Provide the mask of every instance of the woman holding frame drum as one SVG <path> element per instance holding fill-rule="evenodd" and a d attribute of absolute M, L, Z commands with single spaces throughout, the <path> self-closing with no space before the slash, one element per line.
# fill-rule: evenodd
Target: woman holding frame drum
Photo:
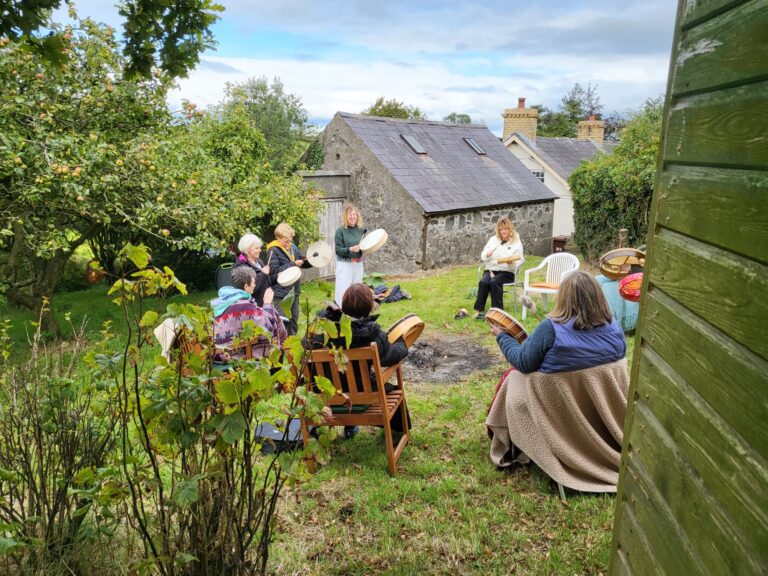
<path fill-rule="evenodd" d="M 554 308 L 522 344 L 496 324 L 491 327 L 498 344 L 511 366 L 498 385 L 486 421 L 491 443 L 490 458 L 496 466 L 503 467 L 534 462 L 558 484 L 576 490 L 590 492 L 615 492 L 618 480 L 629 379 L 625 357 L 626 343 L 622 329 L 614 318 L 599 283 L 586 272 L 578 270 L 566 275 L 560 284 Z"/>
<path fill-rule="evenodd" d="M 342 225 L 336 230 L 335 237 L 336 270 L 335 289 L 335 303 L 340 307 L 344 293 L 352 284 L 362 283 L 364 272 L 362 259 L 363 255 L 359 245 L 366 231 L 363 227 L 363 222 L 357 207 L 351 204 L 346 204 L 343 209 L 342 216 Z"/>
<path fill-rule="evenodd" d="M 490 237 L 481 253 L 481 259 L 485 266 L 485 270 L 479 282 L 477 298 L 475 302 L 473 318 L 480 320 L 484 318 L 484 310 L 489 292 L 491 294 L 491 307 L 503 309 L 503 285 L 509 283 L 515 283 L 515 272 L 523 260 L 523 247 L 520 239 L 510 219 L 504 216 L 497 222 L 494 235 Z"/>
<path fill-rule="evenodd" d="M 277 301 L 275 306 L 282 317 L 286 315 L 282 307 L 282 300 L 291 292 L 295 293 L 291 305 L 288 332 L 292 335 L 297 333 L 300 314 L 300 305 L 299 301 L 300 289 L 300 281 L 295 280 L 290 284 L 280 284 L 280 275 L 290 268 L 308 268 L 312 266 L 293 242 L 294 230 L 291 226 L 283 222 L 274 229 L 275 240 L 268 244 L 268 264 L 271 264 L 270 273 L 270 282 L 273 287 Z"/>

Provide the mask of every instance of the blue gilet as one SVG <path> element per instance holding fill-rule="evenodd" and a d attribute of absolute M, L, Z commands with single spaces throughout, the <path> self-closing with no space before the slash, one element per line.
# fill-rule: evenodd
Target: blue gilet
<path fill-rule="evenodd" d="M 616 361 L 624 357 L 626 352 L 626 341 L 622 330 L 618 323 L 614 320 L 609 324 L 586 330 L 578 330 L 573 327 L 574 318 L 565 323 L 551 322 L 555 332 L 555 339 L 552 348 L 547 352 L 539 369 L 543 373 L 553 373 L 584 369 Z"/>

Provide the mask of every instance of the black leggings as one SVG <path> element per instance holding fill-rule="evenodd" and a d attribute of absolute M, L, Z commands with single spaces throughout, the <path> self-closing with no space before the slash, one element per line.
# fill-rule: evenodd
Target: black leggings
<path fill-rule="evenodd" d="M 505 271 L 499 271 L 493 272 L 493 278 L 490 271 L 485 271 L 479 283 L 477 298 L 474 305 L 474 310 L 480 312 L 484 311 L 489 291 L 491 296 L 491 303 L 492 307 L 503 309 L 503 285 L 506 283 L 514 283 L 515 279 L 514 273 Z"/>

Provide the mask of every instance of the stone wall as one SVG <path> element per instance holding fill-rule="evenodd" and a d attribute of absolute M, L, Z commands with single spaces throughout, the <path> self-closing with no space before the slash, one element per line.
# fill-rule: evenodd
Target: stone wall
<path fill-rule="evenodd" d="M 325 154 L 324 170 L 343 171 L 351 174 L 348 196 L 349 200 L 360 208 L 366 229 L 384 228 L 390 238 L 384 248 L 366 257 L 365 268 L 367 272 L 398 273 L 414 271 L 421 268 L 421 242 L 423 223 L 423 211 L 420 206 L 402 187 L 338 115 L 325 129 L 320 138 Z"/>
<path fill-rule="evenodd" d="M 526 254 L 547 255 L 551 253 L 551 234 L 553 222 L 553 201 L 520 205 L 509 205 L 497 208 L 430 217 L 428 228 L 428 267 L 440 267 L 452 264 L 479 262 L 480 254 L 489 237 L 495 232 L 495 226 L 498 219 L 505 216 L 510 218 L 519 234 Z"/>

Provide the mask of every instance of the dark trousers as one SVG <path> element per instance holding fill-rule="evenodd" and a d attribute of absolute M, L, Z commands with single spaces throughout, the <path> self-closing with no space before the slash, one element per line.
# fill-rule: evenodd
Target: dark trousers
<path fill-rule="evenodd" d="M 479 283 L 477 298 L 474 305 L 474 310 L 482 312 L 485 308 L 485 306 L 489 292 L 491 296 L 491 303 L 492 307 L 503 309 L 503 284 L 508 283 L 514 283 L 515 277 L 514 273 L 505 271 L 497 272 L 493 272 L 493 278 L 490 271 L 485 271 Z"/>
<path fill-rule="evenodd" d="M 291 305 L 289 321 L 286 325 L 286 329 L 289 335 L 296 335 L 298 328 L 298 322 L 300 318 L 300 287 L 297 281 L 295 285 L 288 287 L 281 287 L 277 286 L 273 287 L 275 297 L 273 305 L 281 317 L 289 317 L 283 307 L 282 299 L 293 290 L 294 292 L 294 297 Z"/>

